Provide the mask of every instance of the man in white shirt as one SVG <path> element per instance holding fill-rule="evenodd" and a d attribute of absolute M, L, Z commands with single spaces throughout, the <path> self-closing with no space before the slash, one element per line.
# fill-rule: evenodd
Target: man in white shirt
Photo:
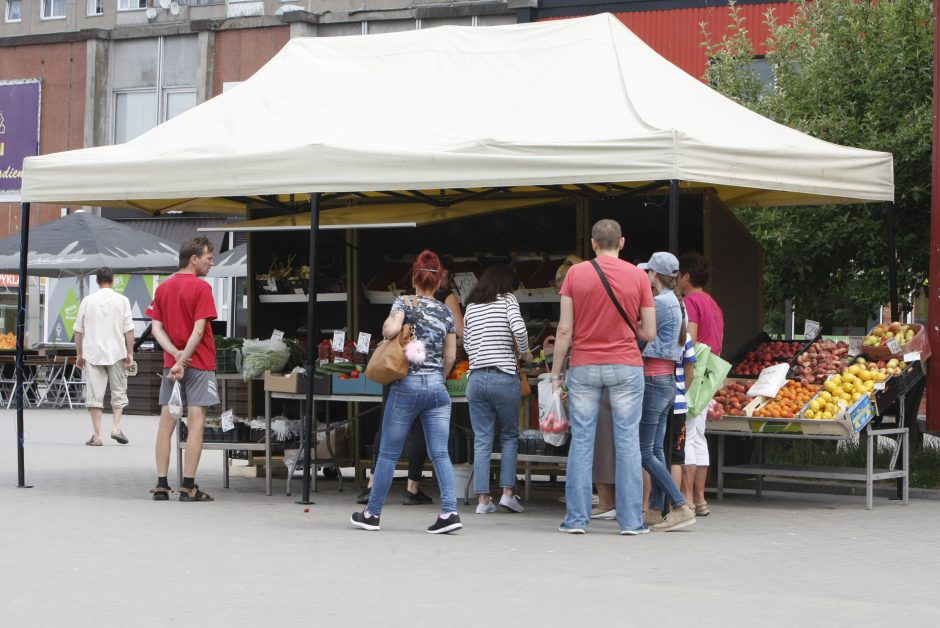
<path fill-rule="evenodd" d="M 113 416 L 111 438 L 121 444 L 129 443 L 120 427 L 123 408 L 128 405 L 127 390 L 127 370 L 133 362 L 134 327 L 129 300 L 113 290 L 113 271 L 109 268 L 102 268 L 97 271 L 98 291 L 86 297 L 81 303 L 74 327 L 74 336 L 77 354 L 77 366 L 83 370 L 86 384 L 86 403 L 92 418 L 94 434 L 85 444 L 89 446 L 102 446 L 100 434 L 102 410 L 106 387 L 110 385 L 111 403 Z"/>

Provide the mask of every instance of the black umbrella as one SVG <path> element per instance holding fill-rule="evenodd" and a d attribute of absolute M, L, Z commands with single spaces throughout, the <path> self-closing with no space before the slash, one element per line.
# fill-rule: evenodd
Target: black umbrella
<path fill-rule="evenodd" d="M 28 275 L 52 277 L 85 276 L 102 267 L 109 267 L 116 272 L 134 274 L 163 274 L 177 271 L 179 245 L 155 236 L 85 212 L 77 212 L 29 230 L 27 269 Z M 0 240 L 0 272 L 18 273 L 20 269 L 21 239 L 18 234 Z"/>

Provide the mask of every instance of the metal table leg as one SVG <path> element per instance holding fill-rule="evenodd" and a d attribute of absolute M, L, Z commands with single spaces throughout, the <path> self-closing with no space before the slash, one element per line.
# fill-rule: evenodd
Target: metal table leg
<path fill-rule="evenodd" d="M 902 503 L 906 506 L 909 502 L 909 448 L 909 428 L 906 428 L 902 435 L 903 450 L 902 455 L 904 469 L 902 497 Z"/>
<path fill-rule="evenodd" d="M 222 450 L 223 458 L 223 488 L 229 488 L 229 450 Z"/>
<path fill-rule="evenodd" d="M 266 496 L 272 496 L 272 462 L 271 439 L 271 393 L 265 390 L 265 476 Z"/>
<path fill-rule="evenodd" d="M 871 432 L 871 427 L 869 426 L 866 428 L 866 509 L 870 511 L 873 507 L 873 463 L 874 437 Z"/>
<path fill-rule="evenodd" d="M 717 500 L 723 500 L 724 481 L 723 464 L 725 446 L 725 434 L 719 434 L 718 439 L 718 452 L 716 468 L 716 484 Z"/>

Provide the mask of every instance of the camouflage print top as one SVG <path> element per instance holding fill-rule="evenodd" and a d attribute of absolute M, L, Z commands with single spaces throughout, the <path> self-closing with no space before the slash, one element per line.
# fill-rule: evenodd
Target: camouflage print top
<path fill-rule="evenodd" d="M 418 373 L 443 373 L 443 355 L 444 341 L 446 334 L 456 334 L 455 322 L 451 310 L 444 304 L 432 298 L 426 297 L 418 297 L 418 303 L 414 308 L 414 295 L 406 297 L 398 297 L 392 305 L 391 312 L 402 311 L 405 315 L 404 323 L 410 323 L 414 325 L 417 338 L 424 342 L 427 356 L 426 361 L 419 365 L 411 364 L 409 368 L 409 374 Z"/>

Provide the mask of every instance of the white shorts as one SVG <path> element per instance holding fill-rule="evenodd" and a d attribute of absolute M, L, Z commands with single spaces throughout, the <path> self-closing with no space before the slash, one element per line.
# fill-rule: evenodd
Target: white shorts
<path fill-rule="evenodd" d="M 707 418 L 707 408 L 695 417 L 687 416 L 686 421 L 685 461 L 685 465 L 709 466 L 710 462 L 707 442 L 705 436 L 705 430 Z"/>
<path fill-rule="evenodd" d="M 108 385 L 110 385 L 110 396 L 112 408 L 122 409 L 128 405 L 127 388 L 127 374 L 122 360 L 112 365 L 93 365 L 86 362 L 83 372 L 86 385 L 86 395 L 85 406 L 91 408 L 103 408 L 105 392 Z"/>

